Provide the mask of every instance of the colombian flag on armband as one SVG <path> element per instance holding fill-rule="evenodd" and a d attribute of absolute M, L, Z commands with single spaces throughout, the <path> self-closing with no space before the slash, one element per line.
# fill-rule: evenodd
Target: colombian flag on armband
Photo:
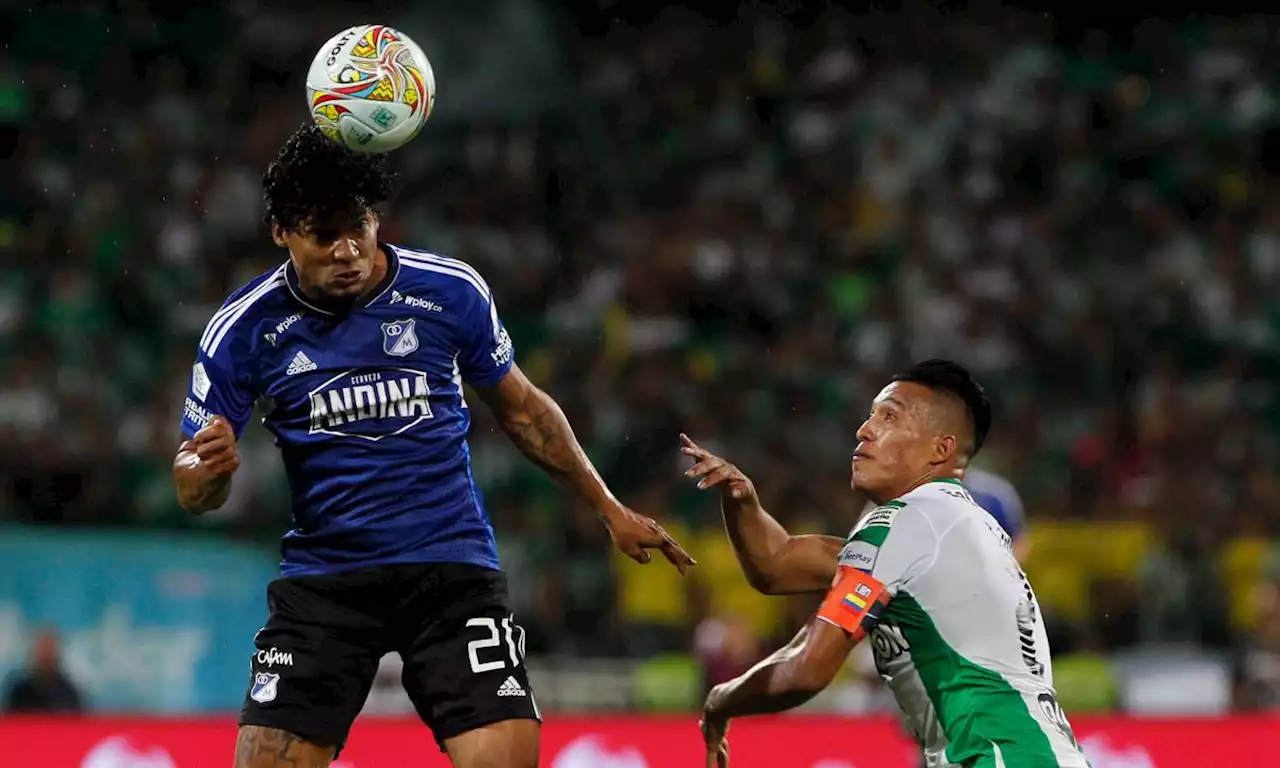
<path fill-rule="evenodd" d="M 871 588 L 866 584 L 858 584 L 853 591 L 846 594 L 844 600 L 845 605 L 857 611 L 865 611 L 868 606 L 868 600 L 871 598 L 872 592 Z"/>
<path fill-rule="evenodd" d="M 818 613 L 819 618 L 840 628 L 850 635 L 860 638 L 876 624 L 880 610 L 888 601 L 888 595 L 883 584 L 865 572 L 851 567 L 841 566 L 834 584 Z"/>

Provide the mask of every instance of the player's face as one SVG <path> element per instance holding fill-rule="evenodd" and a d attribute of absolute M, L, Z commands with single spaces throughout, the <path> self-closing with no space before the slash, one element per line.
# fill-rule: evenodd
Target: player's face
<path fill-rule="evenodd" d="M 875 399 L 869 416 L 857 431 L 858 445 L 852 460 L 852 487 L 875 501 L 882 502 L 895 498 L 910 489 L 928 474 L 936 456 L 937 437 L 927 410 L 933 394 L 925 387 L 911 382 L 893 382 L 882 390 Z"/>
<path fill-rule="evenodd" d="M 273 236 L 278 245 L 287 247 L 303 288 L 314 295 L 337 299 L 359 297 L 369 289 L 376 261 L 378 228 L 377 215 L 370 211 L 357 221 L 319 222 L 307 222 L 296 231 L 285 231 L 278 227 L 274 227 Z"/>

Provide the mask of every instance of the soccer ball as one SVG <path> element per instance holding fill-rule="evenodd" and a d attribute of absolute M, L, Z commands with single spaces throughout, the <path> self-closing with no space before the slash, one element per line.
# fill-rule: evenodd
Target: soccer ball
<path fill-rule="evenodd" d="M 308 105 L 312 119 L 326 135 L 353 150 L 364 152 L 386 152 L 402 146 L 417 134 L 432 110 L 435 94 L 434 76 L 430 63 L 419 47 L 404 34 L 385 25 L 361 25 L 346 29 L 329 40 L 313 58 L 306 81 Z"/>

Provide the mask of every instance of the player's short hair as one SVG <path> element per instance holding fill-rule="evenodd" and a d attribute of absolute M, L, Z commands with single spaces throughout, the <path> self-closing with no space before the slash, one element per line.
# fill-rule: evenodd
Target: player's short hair
<path fill-rule="evenodd" d="M 992 408 L 984 389 L 976 380 L 970 371 L 961 365 L 952 361 L 940 359 L 929 359 L 915 364 L 894 376 L 891 381 L 916 383 L 936 392 L 946 392 L 960 399 L 966 407 L 973 434 L 973 447 L 970 455 L 976 455 L 986 440 L 992 421 Z"/>
<path fill-rule="evenodd" d="M 296 231 L 315 222 L 357 222 L 370 210 L 378 211 L 380 205 L 391 197 L 396 179 L 384 154 L 355 152 L 328 138 L 310 121 L 291 134 L 263 176 L 263 197 L 267 224 L 277 223 L 287 231 Z"/>

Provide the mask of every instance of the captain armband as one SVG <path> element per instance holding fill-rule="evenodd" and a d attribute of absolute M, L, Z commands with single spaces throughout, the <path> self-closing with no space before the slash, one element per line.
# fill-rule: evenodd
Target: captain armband
<path fill-rule="evenodd" d="M 861 640 L 878 623 L 883 610 L 887 605 L 891 597 L 884 584 L 862 570 L 846 566 L 840 566 L 833 584 L 818 613 L 818 618 L 838 627 L 856 640 Z"/>

